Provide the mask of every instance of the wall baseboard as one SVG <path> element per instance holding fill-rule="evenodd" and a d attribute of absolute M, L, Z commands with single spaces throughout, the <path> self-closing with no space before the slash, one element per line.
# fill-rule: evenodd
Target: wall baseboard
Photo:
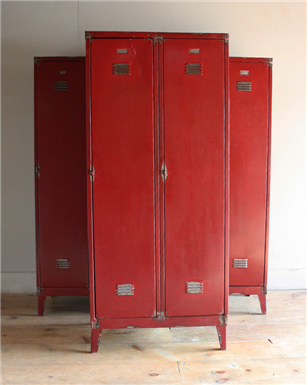
<path fill-rule="evenodd" d="M 306 277 L 306 268 L 300 269 L 270 269 L 268 273 L 268 290 L 303 290 L 307 288 Z M 36 294 L 36 272 L 1 272 L 1 293 L 13 293 Z"/>

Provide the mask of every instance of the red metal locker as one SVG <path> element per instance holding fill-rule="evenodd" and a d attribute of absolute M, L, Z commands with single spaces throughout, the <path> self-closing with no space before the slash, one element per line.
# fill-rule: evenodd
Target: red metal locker
<path fill-rule="evenodd" d="M 37 291 L 39 303 L 38 314 L 43 315 L 46 296 L 64 296 L 89 295 L 88 262 L 87 217 L 86 203 L 87 199 L 87 187 L 85 113 L 85 58 L 47 57 L 34 58 L 35 74 L 35 163 L 36 231 L 37 263 Z"/>
<path fill-rule="evenodd" d="M 269 202 L 271 113 L 271 93 L 272 59 L 254 58 L 230 58 L 230 294 L 237 293 L 248 295 L 257 294 L 260 300 L 262 313 L 266 315 L 266 307 L 268 248 Z"/>
<path fill-rule="evenodd" d="M 90 268 L 90 300 L 92 337 L 91 352 L 97 352 L 101 329 L 135 327 L 216 326 L 221 348 L 226 349 L 226 327 L 228 308 L 228 168 L 228 35 L 216 34 L 177 34 L 90 32 L 86 34 L 87 44 L 87 97 L 88 201 Z"/>

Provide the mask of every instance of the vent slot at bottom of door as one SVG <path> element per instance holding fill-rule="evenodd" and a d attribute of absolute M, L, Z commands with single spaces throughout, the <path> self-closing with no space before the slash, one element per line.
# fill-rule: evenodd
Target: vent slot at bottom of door
<path fill-rule="evenodd" d="M 248 268 L 248 259 L 233 259 L 233 268 Z"/>
<path fill-rule="evenodd" d="M 69 259 L 57 259 L 56 262 L 56 267 L 59 269 L 70 269 L 71 267 L 71 263 Z"/>
<path fill-rule="evenodd" d="M 56 81 L 54 84 L 54 91 L 68 91 L 68 82 L 64 81 Z"/>
<path fill-rule="evenodd" d="M 203 283 L 201 282 L 186 282 L 185 285 L 185 292 L 188 294 L 198 294 L 203 293 Z"/>
<path fill-rule="evenodd" d="M 134 289 L 135 289 L 133 285 L 131 284 L 119 284 L 121 285 L 117 285 L 116 294 L 116 295 L 120 296 L 129 295 L 134 295 Z"/>
<path fill-rule="evenodd" d="M 251 91 L 251 82 L 239 81 L 236 84 L 236 90 L 239 91 Z"/>
<path fill-rule="evenodd" d="M 198 63 L 186 63 L 185 66 L 184 71 L 185 75 L 202 75 L 203 73 L 203 68 L 202 64 Z"/>

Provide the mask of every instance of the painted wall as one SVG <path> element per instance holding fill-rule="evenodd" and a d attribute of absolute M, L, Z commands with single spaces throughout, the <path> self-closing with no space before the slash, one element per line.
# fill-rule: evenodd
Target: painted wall
<path fill-rule="evenodd" d="M 212 2 L 186 3 L 168 2 L 119 3 L 111 2 L 2 2 L 2 179 L 2 290 L 6 292 L 35 292 L 35 229 L 34 196 L 33 56 L 68 56 L 85 55 L 84 30 L 91 30 L 190 32 L 221 32 L 230 34 L 230 56 L 274 57 L 271 202 L 269 258 L 269 289 L 305 288 L 305 235 L 304 218 L 306 98 L 306 2 Z"/>

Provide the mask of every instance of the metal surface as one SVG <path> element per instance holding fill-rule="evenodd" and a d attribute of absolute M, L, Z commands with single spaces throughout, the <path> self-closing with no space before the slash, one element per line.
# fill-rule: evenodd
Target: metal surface
<path fill-rule="evenodd" d="M 35 139 L 36 205 L 37 282 L 37 286 L 44 290 L 57 290 L 58 295 L 67 295 L 67 289 L 75 289 L 69 294 L 74 296 L 73 291 L 79 288 L 88 294 L 88 262 L 86 192 L 86 161 L 85 102 L 85 58 L 38 58 L 35 62 Z M 55 87 L 57 83 L 61 89 L 67 90 L 59 93 Z M 70 260 L 70 268 L 65 268 L 65 260 Z M 67 89 L 62 84 L 70 85 Z"/>
<path fill-rule="evenodd" d="M 122 295 L 134 295 L 134 289 L 135 289 L 133 285 L 131 284 L 120 284 L 122 285 L 117 285 L 117 287 L 116 294 L 121 296 Z"/>
<path fill-rule="evenodd" d="M 230 118 L 231 130 L 230 142 L 231 146 L 231 197 L 230 248 L 230 261 L 247 260 L 248 265 L 246 269 L 237 268 L 234 264 L 230 266 L 230 290 L 245 293 L 245 287 L 255 288 L 255 294 L 259 294 L 256 289 L 265 285 L 267 280 L 267 255 L 268 233 L 269 203 L 270 148 L 271 100 L 271 68 L 268 64 L 270 59 L 254 58 L 230 58 L 230 103 L 231 114 Z M 237 83 L 242 81 L 243 76 L 252 85 L 250 93 L 236 91 Z M 248 74 L 243 74 L 244 69 Z"/>
<path fill-rule="evenodd" d="M 154 189 L 153 162 L 154 154 L 153 131 L 153 43 L 147 39 L 101 39 L 92 41 L 91 49 L 92 147 L 93 165 L 95 169 L 95 180 L 93 184 L 94 228 L 94 249 L 95 267 L 96 313 L 97 317 L 152 317 L 156 304 L 154 263 L 155 259 L 154 228 Z M 126 59 L 131 67 L 131 76 L 113 76 L 110 69 L 121 55 L 116 52 L 118 48 L 128 50 Z M 115 288 L 118 284 L 132 282 L 135 288 L 134 296 L 117 296 Z"/>
<path fill-rule="evenodd" d="M 165 162 L 168 166 L 168 178 L 165 184 L 165 246 L 166 280 L 166 315 L 171 316 L 184 316 L 218 314 L 224 311 L 224 267 L 225 254 L 224 250 L 225 196 L 225 132 L 224 121 L 225 105 L 224 94 L 225 90 L 224 79 L 224 45 L 222 40 L 205 40 L 167 39 L 164 44 L 164 140 Z M 189 52 L 195 44 L 202 52 L 194 58 L 204 69 L 204 76 L 184 76 L 183 65 L 192 58 Z M 184 282 L 191 281 L 204 282 L 204 292 L 196 296 L 186 295 Z"/>
<path fill-rule="evenodd" d="M 100 330 L 107 328 L 192 326 L 214 325 L 222 328 L 222 349 L 226 346 L 225 324 L 221 326 L 221 319 L 228 311 L 228 240 L 228 171 L 229 167 L 228 150 L 228 45 L 223 43 L 229 38 L 224 34 L 176 34 L 91 32 L 87 34 L 87 147 L 88 169 L 95 166 L 95 182 L 88 178 L 88 216 L 90 255 L 90 303 L 92 324 L 99 320 L 99 330 L 92 328 L 91 352 L 97 352 Z M 112 76 L 112 64 L 124 62 L 130 63 L 130 76 Z M 192 63 L 198 65 L 199 76 L 185 76 L 185 66 Z M 134 295 L 118 295 L 118 289 L 129 281 Z M 177 59 L 172 58 L 172 52 L 178 51 Z M 178 84 L 178 75 L 185 86 Z M 178 252 L 182 246 L 185 253 Z M 123 57 L 122 50 L 127 50 Z M 203 292 L 204 285 L 207 297 Z"/>

